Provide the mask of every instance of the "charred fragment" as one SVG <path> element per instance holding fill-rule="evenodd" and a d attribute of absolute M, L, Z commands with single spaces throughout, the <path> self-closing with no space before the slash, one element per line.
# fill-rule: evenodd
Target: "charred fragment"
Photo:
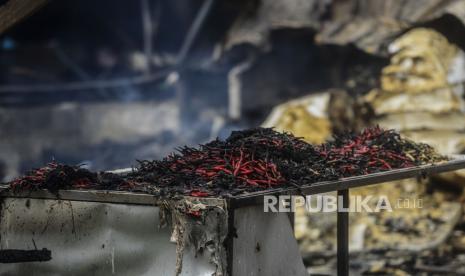
<path fill-rule="evenodd" d="M 226 248 L 224 244 L 228 234 L 228 219 L 225 207 L 220 204 L 216 205 L 210 205 L 201 201 L 201 199 L 190 200 L 185 199 L 177 201 L 166 201 L 161 205 L 160 218 L 161 227 L 169 226 L 172 229 L 171 240 L 176 242 L 176 262 L 175 275 L 180 275 L 183 267 L 183 259 L 184 251 L 189 247 L 193 247 L 196 254 L 207 254 L 211 263 L 215 265 L 216 270 L 214 275 L 218 276 L 227 275 L 226 271 L 227 267 L 226 260 Z"/>
<path fill-rule="evenodd" d="M 45 248 L 41 250 L 28 250 L 8 249 L 0 250 L 0 263 L 11 263 L 32 262 L 42 262 L 49 261 L 52 259 L 51 255 L 51 251 Z"/>

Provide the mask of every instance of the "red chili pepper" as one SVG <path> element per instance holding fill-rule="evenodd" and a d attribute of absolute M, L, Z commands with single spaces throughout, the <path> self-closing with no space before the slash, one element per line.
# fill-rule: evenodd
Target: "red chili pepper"
<path fill-rule="evenodd" d="M 188 214 L 195 217 L 199 217 L 201 216 L 201 212 L 197 210 L 190 210 L 186 212 L 188 213 L 186 214 Z"/>
<path fill-rule="evenodd" d="M 388 169 L 392 169 L 392 168 L 385 160 L 381 159 L 378 160 L 384 165 L 382 166 Z"/>
<path fill-rule="evenodd" d="M 190 192 L 190 196 L 197 197 L 205 197 L 209 196 L 209 193 L 207 192 L 195 190 L 194 190 Z"/>

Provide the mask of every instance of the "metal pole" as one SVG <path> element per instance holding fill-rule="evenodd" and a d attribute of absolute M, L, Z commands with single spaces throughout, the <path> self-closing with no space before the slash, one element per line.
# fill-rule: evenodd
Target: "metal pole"
<path fill-rule="evenodd" d="M 292 230 L 294 230 L 295 226 L 295 212 L 289 212 L 288 215 L 289 220 Z"/>
<path fill-rule="evenodd" d="M 205 0 L 203 3 L 192 24 L 179 51 L 176 61 L 176 65 L 181 65 L 184 61 L 192 47 L 195 40 L 211 9 L 214 3 L 214 0 Z"/>
<path fill-rule="evenodd" d="M 349 215 L 348 211 L 341 212 L 339 210 L 337 213 L 337 276 L 349 276 L 349 253 L 348 249 L 349 245 Z M 343 190 L 338 190 L 338 211 L 340 204 L 345 209 L 349 207 L 349 189 L 345 189 Z"/>

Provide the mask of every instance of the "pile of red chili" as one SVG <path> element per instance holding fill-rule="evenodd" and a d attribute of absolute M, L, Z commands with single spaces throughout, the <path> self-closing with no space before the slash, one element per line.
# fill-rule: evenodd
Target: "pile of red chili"
<path fill-rule="evenodd" d="M 446 159 L 439 155 L 431 146 L 421 143 L 415 143 L 409 140 L 400 138 L 400 135 L 393 130 L 385 130 L 377 126 L 366 129 L 357 135 L 350 133 L 335 136 L 333 141 L 324 144 L 318 147 L 318 151 L 321 157 L 325 159 L 330 167 L 337 169 L 340 176 L 349 176 L 372 173 L 382 171 L 390 170 L 394 168 L 403 168 L 440 161 Z"/>
<path fill-rule="evenodd" d="M 225 140 L 216 140 L 196 148 L 184 147 L 162 160 L 140 161 L 138 167 L 133 172 L 123 176 L 107 173 L 94 173 L 79 167 L 52 163 L 43 168 L 34 170 L 10 183 L 10 187 L 15 191 L 45 188 L 54 191 L 61 189 L 94 189 L 139 191 L 163 196 L 188 195 L 200 197 L 209 196 L 226 196 L 278 187 L 293 186 L 388 170 L 396 168 L 403 168 L 443 160 L 430 146 L 403 139 L 394 130 L 384 130 L 378 127 L 366 128 L 359 134 L 347 133 L 335 136 L 332 141 L 316 146 L 311 145 L 287 133 L 279 133 L 271 129 L 261 128 L 232 132 L 231 136 Z"/>

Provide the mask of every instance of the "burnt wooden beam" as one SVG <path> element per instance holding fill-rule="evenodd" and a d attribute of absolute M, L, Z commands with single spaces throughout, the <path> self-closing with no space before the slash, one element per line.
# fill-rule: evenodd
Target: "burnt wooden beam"
<path fill-rule="evenodd" d="M 0 35 L 4 32 L 9 28 L 13 26 L 19 22 L 23 19 L 29 16 L 38 10 L 49 1 L 47 0 L 11 0 L 7 1 L 1 1 L 0 4 L 3 3 L 0 7 Z"/>

